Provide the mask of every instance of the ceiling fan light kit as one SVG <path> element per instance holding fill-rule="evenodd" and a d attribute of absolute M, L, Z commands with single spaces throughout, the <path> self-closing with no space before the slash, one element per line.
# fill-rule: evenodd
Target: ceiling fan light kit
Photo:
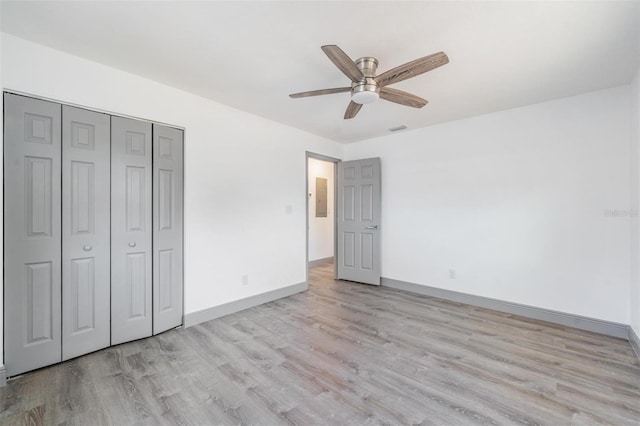
<path fill-rule="evenodd" d="M 363 91 L 356 92 L 352 90 L 352 101 L 361 105 L 372 103 L 379 99 L 379 91 L 373 90 L 368 90 L 364 89 Z"/>
<path fill-rule="evenodd" d="M 424 73 L 450 62 L 447 55 L 442 52 L 423 57 L 392 69 L 378 76 L 376 74 L 378 63 L 377 59 L 372 57 L 363 57 L 354 61 L 336 45 L 326 45 L 321 48 L 329 58 L 345 75 L 351 79 L 351 87 L 345 87 L 319 90 L 290 94 L 290 98 L 298 98 L 346 92 L 351 91 L 351 100 L 344 115 L 344 119 L 350 119 L 356 116 L 363 104 L 369 104 L 381 98 L 388 101 L 415 108 L 421 108 L 429 102 L 411 93 L 386 87 L 384 87 Z"/>

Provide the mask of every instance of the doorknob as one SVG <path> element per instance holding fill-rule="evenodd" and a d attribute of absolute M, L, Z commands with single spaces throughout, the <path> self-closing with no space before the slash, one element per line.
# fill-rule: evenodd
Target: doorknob
<path fill-rule="evenodd" d="M 134 246 L 135 248 L 136 244 L 135 242 L 130 242 L 129 241 L 128 246 L 133 248 Z"/>
<path fill-rule="evenodd" d="M 83 248 L 84 251 L 90 251 L 92 250 L 92 246 L 88 245 L 85 245 Z"/>
<path fill-rule="evenodd" d="M 364 228 L 366 229 L 378 229 L 378 225 L 374 225 L 372 226 L 368 226 Z"/>

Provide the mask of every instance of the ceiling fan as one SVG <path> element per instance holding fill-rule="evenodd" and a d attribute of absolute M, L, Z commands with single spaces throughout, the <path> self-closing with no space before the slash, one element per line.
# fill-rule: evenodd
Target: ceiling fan
<path fill-rule="evenodd" d="M 288 95 L 292 98 L 299 98 L 346 92 L 351 92 L 351 100 L 345 112 L 344 119 L 350 119 L 356 116 L 364 104 L 374 102 L 379 98 L 396 103 L 416 108 L 421 108 L 426 105 L 428 101 L 410 93 L 387 87 L 386 86 L 408 79 L 432 70 L 448 63 L 449 59 L 445 53 L 440 52 L 420 58 L 394 68 L 376 76 L 376 71 L 378 64 L 377 59 L 372 57 L 361 57 L 354 62 L 349 56 L 336 45 L 326 45 L 321 47 L 324 52 L 329 58 L 352 82 L 350 87 L 344 87 L 303 92 Z"/>

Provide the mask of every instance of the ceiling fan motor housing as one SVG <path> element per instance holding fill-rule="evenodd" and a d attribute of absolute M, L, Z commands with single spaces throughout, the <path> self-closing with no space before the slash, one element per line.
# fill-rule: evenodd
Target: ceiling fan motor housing
<path fill-rule="evenodd" d="M 353 82 L 351 91 L 352 101 L 361 104 L 366 104 L 376 101 L 379 97 L 380 89 L 374 79 L 378 63 L 377 59 L 370 57 L 363 57 L 355 61 L 356 66 L 358 67 L 364 76 L 364 78 L 357 82 Z"/>

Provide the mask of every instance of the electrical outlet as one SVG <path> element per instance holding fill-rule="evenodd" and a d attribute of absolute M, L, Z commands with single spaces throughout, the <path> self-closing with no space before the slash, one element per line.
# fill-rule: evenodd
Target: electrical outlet
<path fill-rule="evenodd" d="M 242 276 L 242 281 L 241 279 L 242 286 L 245 286 L 249 284 L 249 276 L 246 274 Z"/>
<path fill-rule="evenodd" d="M 456 270 L 454 269 L 449 269 L 449 278 L 452 279 L 456 279 Z"/>

